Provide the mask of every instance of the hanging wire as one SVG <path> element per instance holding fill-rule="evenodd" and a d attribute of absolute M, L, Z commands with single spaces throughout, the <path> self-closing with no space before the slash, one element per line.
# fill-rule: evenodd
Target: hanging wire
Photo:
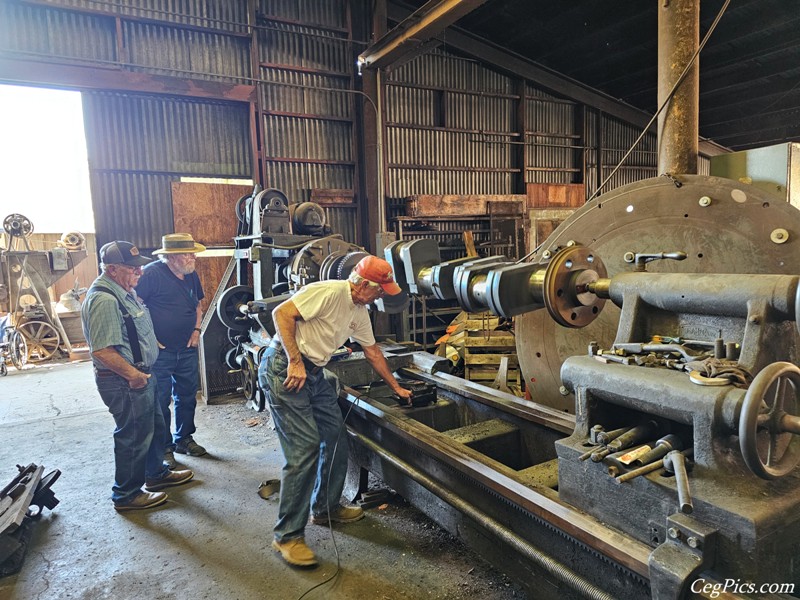
<path fill-rule="evenodd" d="M 666 97 L 656 112 L 644 128 L 642 132 L 616 166 L 608 176 L 600 185 L 593 195 L 587 200 L 587 204 L 599 195 L 605 186 L 617 172 L 646 134 L 652 125 L 670 101 L 696 61 L 697 58 L 707 43 L 722 17 L 730 4 L 730 0 L 726 0 L 712 24 L 694 54 L 688 62 L 683 71 Z M 532 252 L 527 256 L 532 256 Z"/>

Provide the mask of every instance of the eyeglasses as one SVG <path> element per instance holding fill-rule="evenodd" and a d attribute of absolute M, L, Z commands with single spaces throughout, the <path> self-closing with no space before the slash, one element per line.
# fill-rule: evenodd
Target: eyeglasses
<path fill-rule="evenodd" d="M 141 273 L 142 271 L 142 267 L 140 266 L 132 266 L 120 264 L 117 264 L 116 267 L 121 268 L 127 271 L 134 273 Z"/>

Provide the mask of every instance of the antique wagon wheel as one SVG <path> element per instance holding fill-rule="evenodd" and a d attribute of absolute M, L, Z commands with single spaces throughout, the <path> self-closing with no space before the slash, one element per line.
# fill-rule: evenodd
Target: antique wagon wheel
<path fill-rule="evenodd" d="M 57 330 L 49 323 L 45 321 L 35 320 L 23 322 L 15 328 L 23 335 L 27 344 L 27 360 L 33 363 L 37 363 L 45 361 L 51 358 L 59 348 L 60 342 L 60 336 Z"/>

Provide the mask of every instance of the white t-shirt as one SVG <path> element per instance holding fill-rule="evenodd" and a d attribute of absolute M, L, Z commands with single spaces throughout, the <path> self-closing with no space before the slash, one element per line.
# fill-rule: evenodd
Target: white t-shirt
<path fill-rule="evenodd" d="M 310 283 L 302 288 L 291 298 L 303 319 L 296 322 L 296 339 L 300 352 L 313 363 L 319 366 L 323 366 L 329 361 L 331 354 L 350 338 L 364 346 L 370 346 L 376 343 L 366 307 L 353 303 L 349 281 L 336 280 Z"/>

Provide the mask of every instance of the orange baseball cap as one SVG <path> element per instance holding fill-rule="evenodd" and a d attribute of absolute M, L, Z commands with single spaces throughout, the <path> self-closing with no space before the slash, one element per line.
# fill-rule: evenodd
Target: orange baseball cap
<path fill-rule="evenodd" d="M 387 294 L 394 295 L 400 294 L 402 290 L 398 284 L 394 280 L 392 270 L 388 262 L 375 256 L 369 255 L 360 260 L 354 268 L 354 272 L 366 280 L 379 284 Z"/>

